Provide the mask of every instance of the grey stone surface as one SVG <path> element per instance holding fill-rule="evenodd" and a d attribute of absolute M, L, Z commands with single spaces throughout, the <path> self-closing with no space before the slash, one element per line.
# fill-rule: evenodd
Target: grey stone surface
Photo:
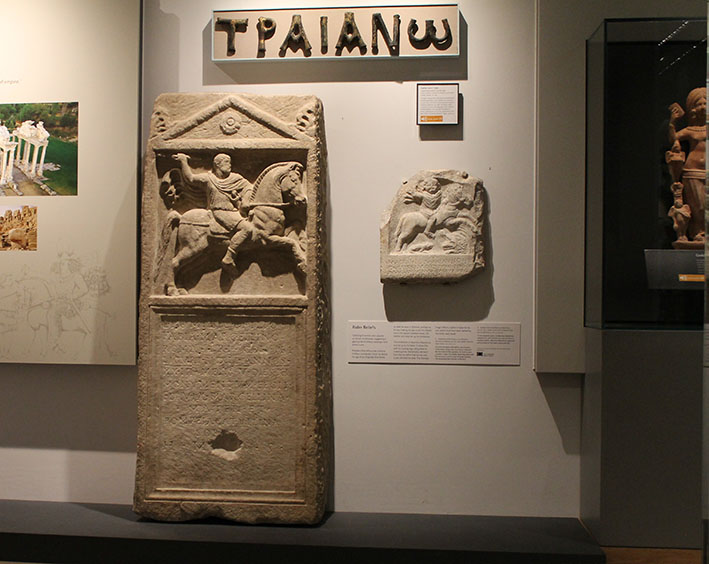
<path fill-rule="evenodd" d="M 142 264 L 139 331 L 139 398 L 138 453 L 134 510 L 142 516 L 160 520 L 181 521 L 212 516 L 252 523 L 317 523 L 323 515 L 330 477 L 331 445 L 331 397 L 327 249 L 325 238 L 325 155 L 321 102 L 313 96 L 265 96 L 205 93 L 199 94 L 163 94 L 155 103 L 147 152 L 142 209 Z"/>
<path fill-rule="evenodd" d="M 403 182 L 389 208 L 384 214 L 380 230 L 381 282 L 402 282 L 425 283 L 458 281 L 482 269 L 485 265 L 483 236 L 484 218 L 484 190 L 482 180 L 469 176 L 467 172 L 452 170 L 421 171 Z"/>

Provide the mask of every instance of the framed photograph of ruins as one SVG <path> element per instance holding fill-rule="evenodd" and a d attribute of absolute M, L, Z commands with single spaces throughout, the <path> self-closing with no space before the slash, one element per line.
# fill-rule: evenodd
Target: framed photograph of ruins
<path fill-rule="evenodd" d="M 119 11 L 111 0 L 93 0 L 68 7 L 66 3 L 44 3 L 39 19 L 35 2 L 16 3 L 11 7 L 12 20 L 32 22 L 32 33 L 42 41 L 28 41 L 24 26 L 7 26 L 3 36 L 8 45 L 18 46 L 0 67 L 0 295 L 0 362 L 67 364 L 136 364 L 136 253 L 139 122 L 140 7 L 135 3 L 122 4 Z M 103 16 L 111 12 L 112 27 L 120 32 L 105 30 L 99 35 L 86 22 Z"/>
<path fill-rule="evenodd" d="M 23 205 L 18 205 L 10 206 L 0 205 L 0 251 L 37 251 L 37 206 Z"/>
<path fill-rule="evenodd" d="M 6 196 L 34 196 L 77 195 L 78 138 L 78 102 L 55 102 L 50 103 L 34 103 L 0 104 L 0 190 Z"/>

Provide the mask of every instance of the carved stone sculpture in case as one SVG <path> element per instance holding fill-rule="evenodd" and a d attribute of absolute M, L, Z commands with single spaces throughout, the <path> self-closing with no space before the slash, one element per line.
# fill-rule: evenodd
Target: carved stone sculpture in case
<path fill-rule="evenodd" d="M 483 236 L 484 214 L 484 187 L 480 179 L 469 176 L 467 172 L 452 170 L 421 171 L 403 183 L 389 208 L 384 214 L 380 230 L 381 282 L 403 282 L 424 283 L 457 281 L 478 271 L 485 266 Z"/>
<path fill-rule="evenodd" d="M 327 294 L 327 247 L 325 239 L 325 154 L 321 103 L 316 97 L 203 94 L 162 94 L 155 103 L 147 152 L 142 210 L 142 266 L 140 302 L 139 413 L 138 453 L 134 510 L 142 516 L 160 520 L 178 521 L 213 516 L 246 522 L 315 523 L 322 518 L 328 489 L 331 449 L 329 312 Z"/>
<path fill-rule="evenodd" d="M 665 156 L 672 183 L 670 189 L 673 195 L 673 204 L 667 214 L 672 220 L 677 239 L 671 244 L 678 249 L 704 249 L 705 234 L 706 130 L 706 86 L 692 89 L 687 98 L 686 113 L 678 103 L 674 103 L 669 106 L 669 139 L 670 147 Z M 677 122 L 686 116 L 687 125 L 680 129 Z M 689 151 L 683 151 L 683 144 Z"/>

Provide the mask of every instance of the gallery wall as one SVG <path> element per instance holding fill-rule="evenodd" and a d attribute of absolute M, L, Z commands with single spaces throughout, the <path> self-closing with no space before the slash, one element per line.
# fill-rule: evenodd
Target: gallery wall
<path fill-rule="evenodd" d="M 319 95 L 324 105 L 328 154 L 335 452 L 334 509 L 341 511 L 364 511 L 559 516 L 579 515 L 580 378 L 561 374 L 537 375 L 534 370 L 535 236 L 535 152 L 565 145 L 535 129 L 535 114 L 549 90 L 543 81 L 535 81 L 539 45 L 549 45 L 549 36 L 578 18 L 566 3 L 550 13 L 543 9 L 549 0 L 461 0 L 461 58 L 402 61 L 212 63 L 208 55 L 211 9 L 251 9 L 261 7 L 257 1 L 144 0 L 142 128 L 146 133 L 153 101 L 162 92 L 212 91 Z M 134 472 L 136 371 L 134 367 L 1 365 L 0 370 L 0 498 L 123 503 L 131 502 Z M 450 285 L 382 285 L 379 280 L 379 222 L 402 180 L 423 169 L 458 168 L 483 179 L 489 200 L 487 269 L 470 280 Z M 346 363 L 348 320 L 521 322 L 521 365 L 513 367 L 356 365 Z M 416 82 L 458 82 L 463 101 L 460 126 L 420 127 L 415 124 Z M 583 65 L 569 64 L 565 52 L 576 61 L 583 37 L 563 35 L 567 41 L 548 63 L 550 73 L 568 73 L 570 84 L 583 83 Z M 137 18 L 127 9 L 121 31 L 127 51 L 136 48 Z M 371 5 L 371 1 L 344 1 L 307 4 L 336 6 Z M 594 11 L 587 7 L 586 18 L 601 23 L 605 4 Z M 558 100 L 582 115 L 583 97 L 574 101 Z M 581 187 L 584 172 L 575 167 L 569 181 Z M 267 7 L 302 7 L 303 3 L 280 0 Z M 93 16 L 100 21 L 99 4 Z"/>
<path fill-rule="evenodd" d="M 460 58 L 398 61 L 284 61 L 213 64 L 209 58 L 209 28 L 212 9 L 259 8 L 257 2 L 161 0 L 145 2 L 144 85 L 143 125 L 147 128 L 154 98 L 163 91 L 218 91 L 272 94 L 316 94 L 323 101 L 328 152 L 335 447 L 335 506 L 336 510 L 527 515 L 578 515 L 578 391 L 559 382 L 545 390 L 532 369 L 535 3 L 493 0 L 461 2 L 463 48 Z M 382 285 L 379 279 L 379 228 L 381 216 L 404 179 L 423 169 L 457 168 L 484 179 L 489 205 L 488 269 L 469 280 L 451 285 Z M 348 320 L 396 320 L 522 322 L 521 365 L 512 367 L 349 365 L 347 361 Z M 458 81 L 462 98 L 462 125 L 419 127 L 415 124 L 416 82 Z M 302 2 L 277 2 L 269 7 L 302 7 Z M 346 1 L 333 3 L 340 6 L 372 4 Z"/>

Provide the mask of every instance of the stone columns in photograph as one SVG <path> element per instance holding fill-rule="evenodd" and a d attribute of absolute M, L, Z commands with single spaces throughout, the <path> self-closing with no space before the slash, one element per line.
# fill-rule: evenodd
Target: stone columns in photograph
<path fill-rule="evenodd" d="M 12 169 L 14 162 L 17 143 L 11 140 L 11 136 L 8 130 L 4 125 L 0 125 L 0 186 L 8 184 L 12 181 Z"/>
<path fill-rule="evenodd" d="M 40 120 L 35 126 L 31 120 L 27 120 L 19 127 L 14 130 L 12 135 L 16 138 L 19 145 L 18 154 L 18 165 L 29 178 L 34 178 L 42 176 L 44 163 L 48 144 L 49 134 Z"/>

